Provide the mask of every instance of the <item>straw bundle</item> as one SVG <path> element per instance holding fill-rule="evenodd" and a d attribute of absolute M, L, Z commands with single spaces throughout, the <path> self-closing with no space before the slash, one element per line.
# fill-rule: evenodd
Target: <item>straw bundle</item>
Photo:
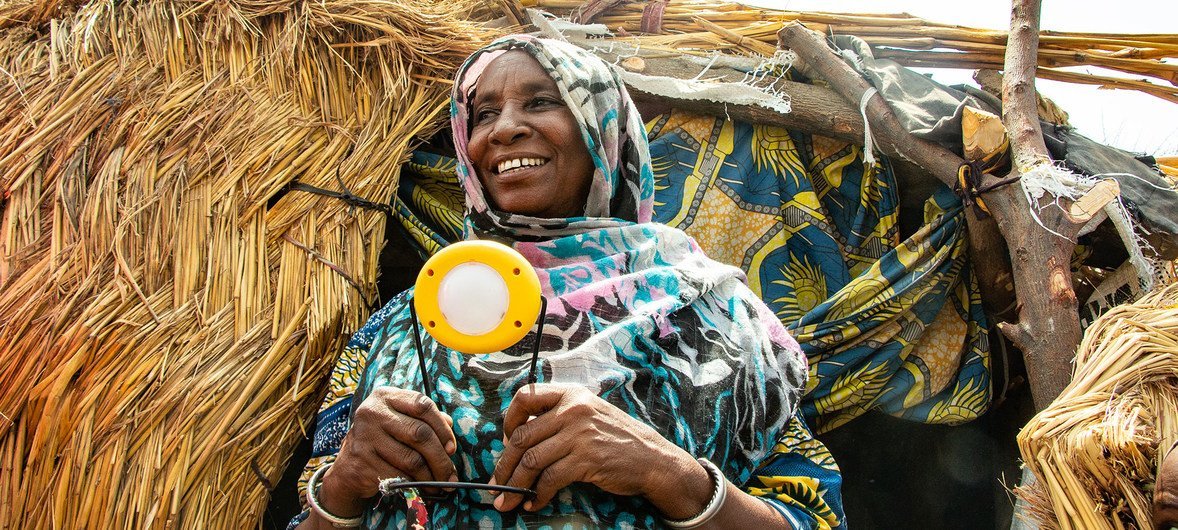
<path fill-rule="evenodd" d="M 490 35 L 467 17 L 471 0 L 327 0 L 272 2 L 258 0 L 98 2 L 77 6 L 55 0 L 0 3 L 0 242 L 0 528 L 243 528 L 255 525 L 290 453 L 322 396 L 322 384 L 347 333 L 361 324 L 372 300 L 386 215 L 286 186 L 295 181 L 387 203 L 415 137 L 435 131 L 447 102 L 448 79 L 459 62 Z"/>
<path fill-rule="evenodd" d="M 876 57 L 892 59 L 906 66 L 1002 70 L 1004 62 L 1006 32 L 935 23 L 906 14 L 857 15 L 814 12 L 798 12 L 758 8 L 711 0 L 686 0 L 667 3 L 661 13 L 661 32 L 639 36 L 625 35 L 626 42 L 648 48 L 724 50 L 765 55 L 764 50 L 776 48 L 778 31 L 785 22 L 796 21 L 824 33 L 854 35 L 862 38 L 873 47 Z M 1039 43 L 1039 78 L 1141 91 L 1178 103 L 1178 62 L 1178 34 L 1149 34 L 1123 35 L 1096 33 L 1068 33 L 1043 31 Z M 592 21 L 629 34 L 641 33 L 646 2 L 625 2 L 594 17 Z M 576 15 L 584 2 L 580 0 L 523 0 L 522 4 L 564 15 Z M 1095 65 L 1152 80 L 1130 79 L 1064 70 L 1060 67 Z"/>
<path fill-rule="evenodd" d="M 1160 458 L 1159 448 L 1168 448 L 1178 437 L 1178 284 L 1172 284 L 1134 303 L 1115 307 L 1089 327 L 1079 348 L 1073 380 L 1053 404 L 1033 418 L 1018 436 L 1021 455 L 1036 478 L 1035 485 L 1018 489 L 1017 493 L 1031 505 L 1030 513 L 1047 528 L 1075 529 L 1152 528 L 1151 492 Z"/>

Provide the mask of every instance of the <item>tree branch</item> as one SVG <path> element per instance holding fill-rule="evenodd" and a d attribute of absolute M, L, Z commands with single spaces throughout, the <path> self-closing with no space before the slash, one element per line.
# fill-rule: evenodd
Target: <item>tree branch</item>
<path fill-rule="evenodd" d="M 833 91 L 824 87 L 774 78 L 761 83 L 771 83 L 778 91 L 789 95 L 792 111 L 785 114 L 754 105 L 744 105 L 708 100 L 682 99 L 671 96 L 646 92 L 632 84 L 626 87 L 645 117 L 660 114 L 674 108 L 686 108 L 698 113 L 728 117 L 745 122 L 779 126 L 798 131 L 849 141 L 862 141 L 863 125 L 861 115 Z M 625 70 L 643 75 L 667 77 L 682 80 L 693 79 L 703 71 L 705 67 L 682 56 L 644 55 L 641 51 L 615 43 L 610 50 L 588 49 L 607 62 L 619 64 Z M 712 65 L 705 74 L 709 82 L 740 83 L 748 76 L 745 72 L 723 65 Z"/>
<path fill-rule="evenodd" d="M 958 169 L 965 163 L 961 158 L 934 142 L 913 136 L 906 131 L 881 96 L 870 97 L 866 107 L 867 115 L 873 127 L 873 135 L 882 151 L 888 155 L 901 157 L 922 167 L 943 183 L 952 187 L 956 182 Z M 778 34 L 780 45 L 793 51 L 848 102 L 857 108 L 863 96 L 872 86 L 830 49 L 823 38 L 794 21 L 781 29 Z"/>
<path fill-rule="evenodd" d="M 1071 217 L 1061 206 L 1062 200 L 1047 193 L 1036 205 L 1029 204 L 1022 183 L 1000 188 L 985 195 L 1010 250 L 1015 288 L 1019 303 L 1018 325 L 1004 325 L 999 328 L 1023 353 L 1036 409 L 1041 410 L 1048 406 L 1070 381 L 1072 360 L 1081 337 L 1077 300 L 1073 289 L 1070 261 L 1082 223 Z M 1011 140 L 1012 176 L 1019 176 L 1050 160 L 1039 125 L 1034 77 L 1037 57 L 1040 0 L 1013 0 L 1011 23 L 1005 61 L 1006 67 L 1002 89 L 1004 113 L 1003 121 Z M 1032 214 L 1031 207 L 1037 210 L 1039 221 Z"/>

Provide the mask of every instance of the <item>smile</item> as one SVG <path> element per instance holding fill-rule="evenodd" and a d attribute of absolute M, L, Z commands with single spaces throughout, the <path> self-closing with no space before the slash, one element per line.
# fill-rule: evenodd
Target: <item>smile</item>
<path fill-rule="evenodd" d="M 516 158 L 501 161 L 496 168 L 496 172 L 501 174 L 507 172 L 525 168 L 541 166 L 547 163 L 548 159 L 538 158 Z"/>

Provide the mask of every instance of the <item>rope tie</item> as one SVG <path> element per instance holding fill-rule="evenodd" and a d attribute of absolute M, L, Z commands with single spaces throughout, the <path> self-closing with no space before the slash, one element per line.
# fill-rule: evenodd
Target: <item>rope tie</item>
<path fill-rule="evenodd" d="M 864 154 L 863 159 L 864 163 L 870 166 L 876 165 L 876 159 L 874 153 L 874 142 L 869 121 L 867 115 L 866 108 L 870 98 L 879 93 L 875 87 L 870 87 L 864 93 L 861 98 L 859 105 L 859 109 L 864 123 Z"/>

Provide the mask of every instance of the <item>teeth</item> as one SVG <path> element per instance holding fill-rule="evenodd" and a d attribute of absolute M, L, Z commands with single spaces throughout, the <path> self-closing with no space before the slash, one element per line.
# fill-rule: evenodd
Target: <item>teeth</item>
<path fill-rule="evenodd" d="M 547 162 L 546 160 L 541 158 L 518 158 L 504 161 L 499 164 L 497 169 L 499 173 L 522 167 L 540 166 Z"/>

